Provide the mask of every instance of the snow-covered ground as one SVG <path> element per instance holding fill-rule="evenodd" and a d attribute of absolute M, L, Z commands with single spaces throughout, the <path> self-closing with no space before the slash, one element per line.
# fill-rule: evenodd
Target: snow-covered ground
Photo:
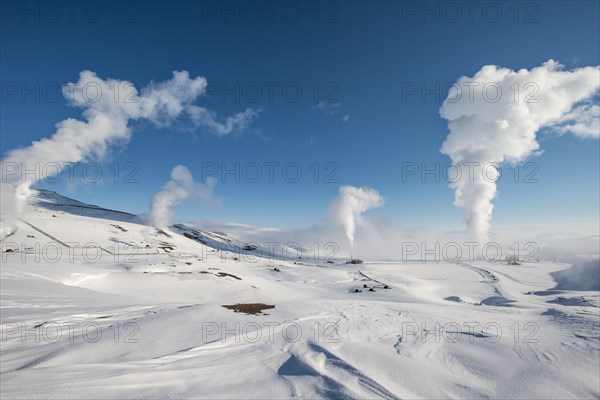
<path fill-rule="evenodd" d="M 545 262 L 508 265 L 504 262 L 424 263 L 381 263 L 347 264 L 341 259 L 315 259 L 309 251 L 288 250 L 286 258 L 279 250 L 272 256 L 225 234 L 181 225 L 162 231 L 140 224 L 133 215 L 80 203 L 46 191 L 38 191 L 33 199 L 32 211 L 13 223 L 17 229 L 2 240 L 0 398 L 284 398 L 295 397 L 376 398 L 598 398 L 600 394 L 600 320 L 598 291 L 559 291 L 551 273 L 569 268 L 568 264 Z M 253 316 L 222 307 L 239 303 L 258 303 L 275 306 Z"/>

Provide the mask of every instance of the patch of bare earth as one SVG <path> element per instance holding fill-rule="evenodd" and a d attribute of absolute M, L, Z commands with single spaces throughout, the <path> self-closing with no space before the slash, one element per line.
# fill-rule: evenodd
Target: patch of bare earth
<path fill-rule="evenodd" d="M 220 272 L 216 274 L 216 276 L 221 277 L 231 277 L 237 280 L 241 280 L 242 279 L 237 276 L 229 273 L 221 272 Z"/>
<path fill-rule="evenodd" d="M 262 314 L 263 310 L 275 308 L 275 305 L 269 305 L 262 303 L 247 303 L 245 304 L 241 303 L 231 305 L 223 305 L 223 307 L 234 311 L 235 312 L 240 312 L 245 313 L 251 315 L 255 315 Z"/>

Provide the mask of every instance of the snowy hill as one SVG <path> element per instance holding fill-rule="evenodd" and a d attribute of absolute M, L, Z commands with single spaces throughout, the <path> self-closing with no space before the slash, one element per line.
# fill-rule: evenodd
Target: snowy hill
<path fill-rule="evenodd" d="M 162 230 L 143 225 L 134 215 L 79 202 L 48 191 L 37 191 L 30 201 L 31 211 L 14 222 L 14 230 L 2 240 L 1 295 L 1 398 L 143 398 L 287 398 L 291 397 L 380 398 L 524 398 L 598 398 L 600 394 L 600 320 L 598 291 L 558 290 L 552 274 L 569 268 L 568 264 L 544 262 L 509 265 L 505 263 L 381 263 L 347 264 L 341 259 L 313 259 L 305 249 L 269 252 L 267 246 L 251 244 L 227 234 L 181 224 Z"/>

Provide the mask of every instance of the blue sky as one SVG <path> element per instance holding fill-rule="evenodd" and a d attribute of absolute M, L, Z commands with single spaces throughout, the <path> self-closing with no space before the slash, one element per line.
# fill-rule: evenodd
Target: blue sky
<path fill-rule="evenodd" d="M 370 212 L 383 215 L 400 224 L 415 226 L 462 226 L 462 211 L 452 205 L 454 194 L 445 181 L 412 179 L 402 182 L 402 164 L 408 162 L 445 165 L 450 159 L 438 151 L 448 132 L 446 122 L 438 114 L 443 97 L 408 95 L 402 89 L 414 83 L 432 88 L 452 83 L 461 76 L 475 74 L 483 65 L 493 64 L 515 69 L 536 67 L 552 57 L 569 68 L 600 64 L 599 3 L 595 1 L 567 2 L 477 2 L 471 22 L 466 13 L 454 23 L 444 2 L 429 2 L 432 13 L 421 15 L 422 2 L 283 2 L 270 19 L 265 1 L 252 10 L 240 2 L 227 3 L 207 2 L 84 2 L 70 14 L 63 4 L 50 10 L 41 2 L 3 2 L 0 46 L 1 50 L 2 110 L 0 121 L 2 153 L 52 134 L 56 123 L 68 117 L 80 118 L 80 112 L 55 93 L 57 85 L 76 81 L 80 71 L 90 69 L 103 78 L 127 79 L 140 87 L 170 78 L 173 70 L 188 70 L 192 76 L 205 76 L 215 92 L 198 102 L 225 117 L 250 107 L 262 109 L 259 117 L 243 132 L 221 137 L 177 123 L 161 130 L 143 122 L 133 124 L 134 134 L 127 146 L 114 146 L 102 166 L 118 164 L 122 174 L 118 183 L 112 182 L 111 170 L 104 168 L 104 180 L 93 184 L 81 181 L 39 185 L 84 201 L 137 213 L 147 211 L 150 197 L 167 181 L 172 167 L 182 163 L 200 180 L 208 162 L 233 168 L 236 163 L 298 163 L 304 175 L 295 184 L 284 179 L 280 166 L 275 168 L 274 183 L 264 175 L 258 182 L 219 180 L 214 190 L 221 203 L 208 207 L 186 205 L 179 208 L 179 219 L 200 220 L 204 219 L 281 227 L 296 227 L 314 223 L 325 216 L 327 206 L 342 184 L 374 187 L 386 198 L 386 205 Z M 494 224 L 533 224 L 599 221 L 599 141 L 543 132 L 538 138 L 544 153 L 529 160 L 538 164 L 537 184 L 500 179 L 494 212 Z M 135 162 L 135 183 L 123 183 L 124 166 Z M 256 22 L 249 18 L 257 10 L 263 14 Z M 331 183 L 324 180 L 329 172 L 335 172 Z M 314 173 L 317 166 L 321 173 L 315 184 Z M 295 9 L 303 14 L 294 23 Z M 268 85 L 276 87 L 270 99 Z M 497 8 L 503 14 L 493 21 Z"/>

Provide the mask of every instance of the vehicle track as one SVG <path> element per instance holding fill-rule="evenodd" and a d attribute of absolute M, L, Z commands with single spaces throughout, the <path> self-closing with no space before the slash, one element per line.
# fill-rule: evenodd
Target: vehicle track
<path fill-rule="evenodd" d="M 71 248 L 72 247 L 68 245 L 52 235 L 48 233 L 28 222 L 21 218 L 18 218 L 19 220 L 33 229 L 38 232 L 54 241 L 67 248 Z"/>
<path fill-rule="evenodd" d="M 516 299 L 505 291 L 502 287 L 498 278 L 498 277 L 488 270 L 484 268 L 479 267 L 469 264 L 465 262 L 461 262 L 457 264 L 473 271 L 479 274 L 484 279 L 481 283 L 489 283 L 494 289 L 497 294 L 504 299 L 510 302 L 516 301 Z"/>

